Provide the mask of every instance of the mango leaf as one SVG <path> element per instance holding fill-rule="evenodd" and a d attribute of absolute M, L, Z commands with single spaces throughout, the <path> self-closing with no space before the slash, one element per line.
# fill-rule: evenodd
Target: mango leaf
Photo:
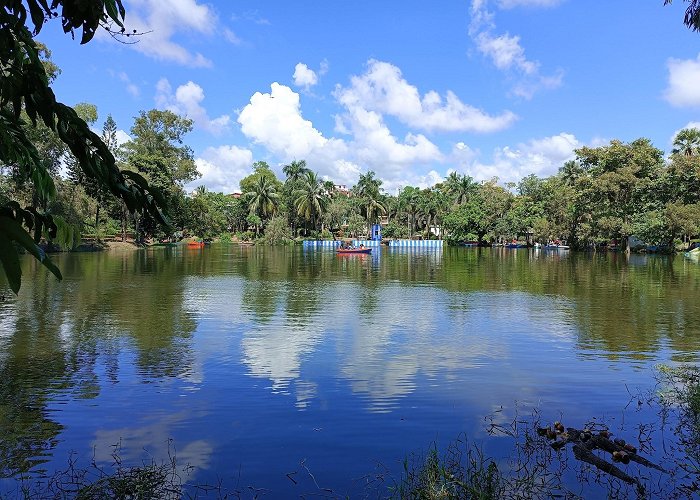
<path fill-rule="evenodd" d="M 18 294 L 21 284 L 21 268 L 19 259 L 16 251 L 10 239 L 5 236 L 4 234 L 0 233 L 0 260 L 9 284 L 14 293 Z"/>
<path fill-rule="evenodd" d="M 26 230 L 15 220 L 5 216 L 0 216 L 0 234 L 2 234 L 7 238 L 17 243 L 38 260 L 61 281 L 63 279 L 60 271 L 51 261 L 45 253 L 39 246 L 35 244 L 32 238 Z"/>

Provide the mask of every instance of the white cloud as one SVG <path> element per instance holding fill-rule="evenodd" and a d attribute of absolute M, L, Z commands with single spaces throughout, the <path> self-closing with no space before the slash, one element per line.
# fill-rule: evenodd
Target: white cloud
<path fill-rule="evenodd" d="M 176 41 L 175 37 L 181 33 L 191 33 L 196 36 L 203 35 L 211 35 L 217 31 L 218 18 L 209 5 L 200 4 L 195 0 L 130 0 L 124 25 L 129 29 L 143 34 L 133 39 L 137 42 L 128 46 L 148 56 L 159 60 L 170 61 L 180 64 L 194 67 L 211 66 L 211 61 L 201 54 L 192 52 Z M 101 39 L 112 40 L 108 35 L 99 31 Z"/>
<path fill-rule="evenodd" d="M 202 87 L 191 81 L 178 87 L 173 94 L 172 87 L 167 79 L 163 78 L 156 84 L 156 94 L 155 98 L 157 106 L 185 116 L 193 120 L 196 126 L 217 135 L 228 128 L 230 121 L 229 115 L 222 115 L 213 119 L 209 117 L 207 111 L 203 108 L 201 104 L 205 97 Z"/>
<path fill-rule="evenodd" d="M 516 80 L 512 90 L 513 94 L 528 99 L 541 89 L 553 89 L 559 87 L 563 80 L 563 72 L 559 70 L 551 75 L 543 75 L 540 70 L 541 64 L 537 61 L 528 59 L 520 42 L 520 37 L 509 33 L 495 34 L 496 28 L 493 13 L 487 9 L 488 0 L 472 0 L 471 19 L 469 34 L 476 45 L 477 49 L 493 63 L 496 68 L 507 73 Z M 521 5 L 536 6 L 551 6 L 559 2 L 548 0 L 501 0 L 499 4 L 503 9 Z"/>
<path fill-rule="evenodd" d="M 117 145 L 120 146 L 125 143 L 130 141 L 131 139 L 130 135 L 126 132 L 124 130 L 118 129 L 116 132 L 116 137 Z"/>
<path fill-rule="evenodd" d="M 436 91 L 430 91 L 421 96 L 417 88 L 406 81 L 398 67 L 389 63 L 370 59 L 366 73 L 360 76 L 353 76 L 349 88 L 337 87 L 335 94 L 339 102 L 349 110 L 360 109 L 392 115 L 407 125 L 427 130 L 442 131 L 457 131 L 490 132 L 504 129 L 511 125 L 517 118 L 512 112 L 507 111 L 495 116 L 491 116 L 480 110 L 464 103 L 452 92 L 448 90 L 444 99 Z"/>
<path fill-rule="evenodd" d="M 696 60 L 689 60 L 669 59 L 667 64 L 669 72 L 668 86 L 665 92 L 664 96 L 667 101 L 674 106 L 679 107 L 694 106 L 700 106 L 700 87 L 698 83 L 700 80 L 700 54 Z"/>
<path fill-rule="evenodd" d="M 318 83 L 318 78 L 317 74 L 306 65 L 307 64 L 299 63 L 295 66 L 295 71 L 293 75 L 294 83 L 297 87 L 302 87 L 306 90 Z"/>
<path fill-rule="evenodd" d="M 302 117 L 300 108 L 299 95 L 288 87 L 275 82 L 271 86 L 271 93 L 256 92 L 241 112 L 238 119 L 242 132 L 257 143 L 262 144 L 276 154 L 284 158 L 305 158 L 315 149 L 323 147 L 328 141 L 320 132 L 314 128 L 312 123 Z"/>
<path fill-rule="evenodd" d="M 526 7 L 550 7 L 555 6 L 561 3 L 561 0 L 498 0 L 498 4 L 501 9 L 506 9 L 523 6 Z"/>
<path fill-rule="evenodd" d="M 223 35 L 226 40 L 234 45 L 242 45 L 243 43 L 242 39 L 236 35 L 236 33 L 231 30 L 227 28 L 223 30 Z"/>
<path fill-rule="evenodd" d="M 124 83 L 125 83 L 127 92 L 134 97 L 140 97 L 140 90 L 138 86 L 132 83 L 128 75 L 124 72 L 120 72 L 118 75 L 119 79 Z"/>
<path fill-rule="evenodd" d="M 232 146 L 208 147 L 200 157 L 196 158 L 197 169 L 202 176 L 186 186 L 186 190 L 190 191 L 201 185 L 205 185 L 211 191 L 227 194 L 239 191 L 239 183 L 241 179 L 250 174 L 253 156 L 250 150 Z"/>
<path fill-rule="evenodd" d="M 438 148 L 423 135 L 407 133 L 403 142 L 399 142 L 391 133 L 379 113 L 357 107 L 348 110 L 350 128 L 354 137 L 353 151 L 362 163 L 379 166 L 385 163 L 383 170 L 399 169 L 403 170 L 411 164 L 442 160 L 442 156 Z"/>
<path fill-rule="evenodd" d="M 528 175 L 534 174 L 540 177 L 554 175 L 565 162 L 575 158 L 574 150 L 582 146 L 573 134 L 561 133 L 554 136 L 531 140 L 526 143 L 522 143 L 513 148 L 508 146 L 496 149 L 490 162 L 484 163 L 467 157 L 466 161 L 460 165 L 461 169 L 466 172 L 477 180 L 487 180 L 497 176 L 501 182 L 516 182 Z"/>
<path fill-rule="evenodd" d="M 324 75 L 328 72 L 329 68 L 329 62 L 325 59 L 321 61 L 318 73 L 320 75 Z"/>
<path fill-rule="evenodd" d="M 269 93 L 256 92 L 239 114 L 238 119 L 243 134 L 256 144 L 264 148 L 281 164 L 300 158 L 323 177 L 341 184 L 353 185 L 361 174 L 373 169 L 382 180 L 385 191 L 394 193 L 402 186 L 410 185 L 427 187 L 442 181 L 445 174 L 440 171 L 448 165 L 481 180 L 497 176 L 503 181 L 515 181 L 531 173 L 543 176 L 555 173 L 564 161 L 573 157 L 573 150 L 581 145 L 573 135 L 565 133 L 521 143 L 514 147 L 503 147 L 496 150 L 489 161 L 480 160 L 480 152 L 463 142 L 457 142 L 450 151 L 444 152 L 424 135 L 410 130 L 400 137 L 393 134 L 384 118 L 385 114 L 400 117 L 407 123 L 421 115 L 427 121 L 433 119 L 431 113 L 444 112 L 449 107 L 435 91 L 419 96 L 417 89 L 404 81 L 398 68 L 388 64 L 371 61 L 367 73 L 354 79 L 348 88 L 337 87 L 335 95 L 344 110 L 336 119 L 335 132 L 343 136 L 326 136 L 308 119 L 303 116 L 299 94 L 288 87 L 277 83 L 271 84 Z M 382 91 L 385 98 L 383 103 L 379 96 Z M 404 110 L 411 105 L 413 110 Z"/>
<path fill-rule="evenodd" d="M 442 156 L 438 148 L 423 135 L 408 133 L 402 142 L 393 136 L 379 113 L 356 107 L 349 109 L 344 118 L 350 138 L 346 140 L 332 137 L 325 137 L 311 122 L 302 116 L 298 94 L 280 83 L 272 83 L 270 93 L 257 93 L 252 96 L 250 102 L 239 114 L 238 121 L 244 134 L 257 144 L 262 145 L 284 162 L 296 159 L 305 159 L 309 165 L 323 176 L 342 184 L 351 184 L 357 181 L 359 173 L 369 170 L 379 171 L 385 180 L 403 177 L 408 166 L 442 161 Z"/>

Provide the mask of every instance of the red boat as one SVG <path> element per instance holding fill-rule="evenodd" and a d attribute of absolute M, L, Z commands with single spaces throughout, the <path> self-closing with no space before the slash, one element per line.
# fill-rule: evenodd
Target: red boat
<path fill-rule="evenodd" d="M 372 250 L 371 248 L 337 248 L 336 253 L 340 255 L 351 254 L 370 254 Z"/>
<path fill-rule="evenodd" d="M 188 241 L 187 244 L 188 247 L 193 248 L 200 248 L 204 246 L 205 244 L 204 242 L 192 241 Z"/>

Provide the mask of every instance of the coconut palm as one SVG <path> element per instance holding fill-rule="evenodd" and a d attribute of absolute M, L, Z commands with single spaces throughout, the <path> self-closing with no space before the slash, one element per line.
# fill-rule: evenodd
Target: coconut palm
<path fill-rule="evenodd" d="M 410 236 L 412 237 L 415 229 L 416 221 L 416 215 L 418 211 L 418 207 L 420 196 L 420 189 L 416 187 L 407 186 L 398 195 L 400 209 L 409 216 L 410 230 Z"/>
<path fill-rule="evenodd" d="M 316 229 L 316 222 L 322 217 L 326 210 L 330 201 L 324 184 L 318 177 L 316 173 L 309 171 L 299 181 L 299 188 L 294 191 L 294 205 L 298 215 L 302 216 L 306 221 L 310 221 L 313 228 Z"/>
<path fill-rule="evenodd" d="M 687 128 L 679 131 L 675 137 L 673 142 L 674 148 L 672 151 L 673 154 L 681 154 L 685 156 L 695 156 L 700 150 L 700 130 L 696 128 Z"/>
<path fill-rule="evenodd" d="M 467 175 L 460 175 L 456 172 L 451 172 L 446 179 L 444 186 L 446 194 L 451 197 L 454 204 L 459 205 L 466 203 L 478 190 L 479 184 L 473 180 L 473 178 Z"/>
<path fill-rule="evenodd" d="M 564 163 L 562 167 L 559 168 L 559 175 L 565 185 L 570 186 L 574 186 L 579 178 L 584 174 L 584 170 L 578 162 L 571 160 Z"/>
<path fill-rule="evenodd" d="M 249 209 L 250 213 L 258 216 L 263 221 L 272 216 L 276 211 L 278 206 L 279 196 L 277 192 L 276 187 L 272 180 L 266 176 L 259 176 L 253 185 L 251 191 L 245 192 L 244 197 Z"/>
<path fill-rule="evenodd" d="M 369 193 L 362 198 L 361 205 L 367 221 L 368 227 L 368 235 L 370 232 L 370 226 L 378 221 L 378 216 L 386 214 L 386 207 L 382 196 L 378 193 L 375 195 Z"/>
<path fill-rule="evenodd" d="M 290 164 L 283 166 L 283 172 L 286 176 L 288 182 L 292 182 L 293 183 L 303 178 L 307 173 L 311 171 L 307 166 L 305 160 L 298 161 L 294 160 Z"/>
<path fill-rule="evenodd" d="M 358 197 L 361 209 L 365 216 L 368 226 L 368 234 L 370 229 L 369 226 L 377 221 L 379 214 L 386 214 L 386 208 L 381 190 L 382 181 L 376 177 L 375 172 L 370 171 L 365 174 L 361 174 L 357 184 L 353 188 L 353 193 Z"/>
<path fill-rule="evenodd" d="M 357 185 L 353 189 L 353 190 L 357 196 L 362 197 L 370 194 L 373 197 L 378 197 L 380 194 L 382 181 L 376 177 L 375 171 L 370 171 L 365 174 L 360 174 L 360 176 Z"/>

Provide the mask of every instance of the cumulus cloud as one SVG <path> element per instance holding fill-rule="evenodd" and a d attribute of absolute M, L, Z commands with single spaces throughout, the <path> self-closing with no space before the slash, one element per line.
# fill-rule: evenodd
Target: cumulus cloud
<path fill-rule="evenodd" d="M 694 60 L 689 60 L 669 59 L 667 66 L 669 71 L 668 86 L 665 92 L 664 97 L 670 104 L 677 107 L 696 106 L 700 106 L 700 88 L 697 84 L 700 79 L 700 55 Z"/>
<path fill-rule="evenodd" d="M 531 140 L 513 147 L 507 146 L 494 150 L 492 158 L 489 162 L 483 162 L 467 157 L 459 167 L 477 180 L 487 180 L 497 176 L 501 182 L 516 182 L 531 173 L 541 177 L 555 174 L 564 162 L 575 158 L 574 150 L 584 145 L 573 135 L 568 133 L 561 133 L 554 136 Z"/>
<path fill-rule="evenodd" d="M 189 191 L 194 190 L 198 185 L 205 185 L 210 190 L 227 194 L 239 191 L 239 183 L 241 179 L 250 174 L 251 166 L 253 162 L 253 155 L 250 150 L 234 146 L 223 146 L 207 148 L 201 156 L 195 159 L 196 167 L 202 176 L 185 187 Z"/>
<path fill-rule="evenodd" d="M 360 172 L 371 170 L 381 172 L 384 177 L 389 179 L 404 175 L 408 166 L 442 160 L 442 156 L 438 148 L 423 135 L 407 133 L 401 141 L 392 134 L 379 113 L 358 107 L 348 109 L 344 121 L 347 125 L 348 139 L 326 137 L 308 120 L 303 117 L 298 94 L 288 87 L 273 82 L 270 93 L 257 93 L 252 96 L 249 103 L 240 113 L 238 119 L 242 132 L 255 143 L 263 146 L 284 162 L 302 158 L 323 176 L 342 184 L 355 183 Z"/>
<path fill-rule="evenodd" d="M 488 0 L 472 0 L 471 19 L 469 34 L 476 45 L 478 51 L 491 60 L 495 67 L 513 77 L 516 82 L 511 89 L 514 95 L 529 99 L 540 89 L 553 89 L 559 87 L 563 80 L 563 72 L 559 70 L 551 75 L 543 75 L 540 69 L 541 65 L 538 61 L 528 59 L 517 35 L 512 35 L 508 33 L 496 34 L 497 29 L 494 20 L 494 14 L 488 10 Z M 548 0 L 501 0 L 499 5 L 504 8 L 526 5 L 531 6 L 547 6 L 554 5 L 559 2 Z"/>
<path fill-rule="evenodd" d="M 191 33 L 195 35 L 210 35 L 216 32 L 218 20 L 216 15 L 210 6 L 200 3 L 196 0 L 131 0 L 125 22 L 128 29 L 143 33 L 130 47 L 150 57 L 157 59 L 194 67 L 211 66 L 211 61 L 201 54 L 188 50 L 174 39 L 181 33 Z M 100 38 L 110 40 L 109 36 L 100 31 Z"/>
<path fill-rule="evenodd" d="M 358 109 L 376 112 L 393 116 L 409 126 L 434 131 L 456 131 L 491 132 L 507 128 L 517 119 L 516 115 L 509 111 L 493 116 L 462 102 L 452 91 L 447 91 L 445 99 L 433 90 L 421 96 L 417 88 L 406 81 L 403 77 L 400 69 L 392 64 L 370 59 L 366 72 L 359 76 L 352 76 L 349 88 L 337 87 L 334 95 L 342 105 L 352 112 Z M 341 129 L 345 126 L 336 122 L 337 128 Z"/>
<path fill-rule="evenodd" d="M 422 134 L 407 133 L 403 142 L 398 141 L 391 133 L 379 113 L 358 107 L 349 109 L 348 117 L 351 131 L 354 138 L 353 151 L 363 164 L 378 165 L 385 163 L 384 170 L 391 169 L 402 169 L 411 164 L 442 160 L 442 156 L 438 148 Z"/>
<path fill-rule="evenodd" d="M 238 116 L 238 121 L 241 126 L 242 132 L 257 143 L 262 144 L 276 154 L 285 158 L 304 158 L 315 149 L 322 148 L 328 141 L 313 125 L 309 120 L 304 119 L 301 113 L 299 95 L 288 87 L 275 82 L 271 86 L 271 93 L 256 92 Z"/>
<path fill-rule="evenodd" d="M 384 190 L 393 193 L 405 185 L 427 187 L 443 181 L 448 166 L 481 180 L 497 176 L 504 182 L 516 181 L 528 174 L 547 175 L 555 173 L 564 161 L 573 157 L 573 150 L 581 145 L 573 135 L 565 133 L 496 149 L 490 159 L 481 159 L 481 153 L 464 142 L 456 142 L 450 150 L 443 151 L 425 135 L 418 132 L 410 124 L 437 121 L 434 116 L 460 116 L 457 112 L 451 115 L 450 101 L 433 92 L 420 95 L 417 89 L 404 80 L 399 69 L 390 64 L 370 61 L 367 72 L 354 78 L 346 88 L 338 86 L 334 94 L 342 110 L 336 117 L 335 136 L 322 133 L 302 112 L 300 95 L 289 87 L 278 83 L 271 84 L 269 92 L 256 92 L 238 115 L 238 122 L 244 135 L 253 143 L 263 148 L 281 164 L 300 158 L 323 177 L 339 184 L 354 185 L 360 174 L 373 169 L 383 181 Z M 387 116 L 395 117 L 409 128 L 400 136 L 393 132 L 385 120 Z M 473 120 L 482 120 L 481 129 L 490 129 L 482 124 L 496 119 L 476 110 Z M 439 130 L 460 130 L 453 125 Z M 459 123 L 464 117 L 453 119 Z"/>
<path fill-rule="evenodd" d="M 191 81 L 178 87 L 174 93 L 168 80 L 163 78 L 156 84 L 156 95 L 155 99 L 158 107 L 169 110 L 192 119 L 197 127 L 217 135 L 228 128 L 230 121 L 229 115 L 222 115 L 213 119 L 209 117 L 207 112 L 201 104 L 205 97 L 202 87 Z"/>
<path fill-rule="evenodd" d="M 302 87 L 306 90 L 318 83 L 318 78 L 317 74 L 306 65 L 307 64 L 299 63 L 295 66 L 295 71 L 293 75 L 294 83 L 297 87 Z"/>

